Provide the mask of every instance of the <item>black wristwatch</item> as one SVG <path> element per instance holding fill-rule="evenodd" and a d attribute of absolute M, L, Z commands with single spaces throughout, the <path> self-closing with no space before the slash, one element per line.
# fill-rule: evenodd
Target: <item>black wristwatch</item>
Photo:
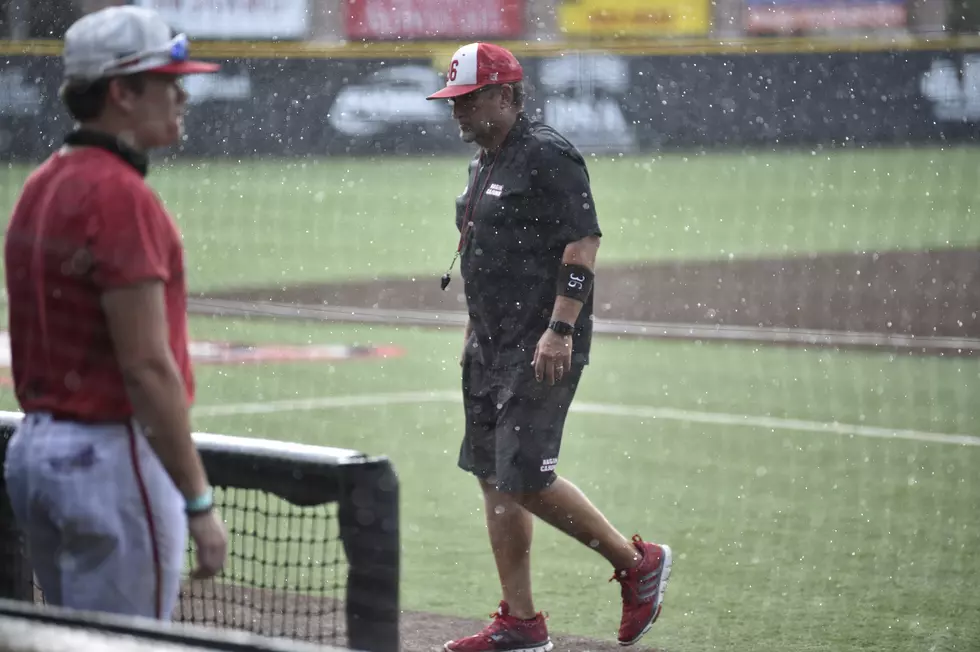
<path fill-rule="evenodd" d="M 549 328 L 561 336 L 571 336 L 574 332 L 574 326 L 566 322 L 554 320 L 549 323 Z"/>

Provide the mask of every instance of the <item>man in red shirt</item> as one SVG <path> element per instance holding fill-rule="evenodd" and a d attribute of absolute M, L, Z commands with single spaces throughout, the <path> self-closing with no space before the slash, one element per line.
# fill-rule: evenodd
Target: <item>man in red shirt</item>
<path fill-rule="evenodd" d="M 13 378 L 24 419 L 10 441 L 4 473 L 16 520 L 26 537 L 33 569 L 49 603 L 75 608 L 169 619 L 177 602 L 188 532 L 198 547 L 194 577 L 211 577 L 223 567 L 228 542 L 224 526 L 212 507 L 211 488 L 191 436 L 189 410 L 195 393 L 187 340 L 186 297 L 182 246 L 177 227 L 145 180 L 149 149 L 168 146 L 180 139 L 186 94 L 179 84 L 181 74 L 214 72 L 218 66 L 188 60 L 187 37 L 176 35 L 154 11 L 132 6 L 112 7 L 84 16 L 66 32 L 64 47 L 65 80 L 59 95 L 78 126 L 65 137 L 65 146 L 53 154 L 27 179 L 6 231 L 5 262 Z"/>

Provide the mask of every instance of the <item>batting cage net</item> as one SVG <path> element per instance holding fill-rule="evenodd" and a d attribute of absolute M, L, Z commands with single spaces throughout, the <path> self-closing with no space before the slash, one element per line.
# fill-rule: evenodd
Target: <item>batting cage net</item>
<path fill-rule="evenodd" d="M 222 573 L 207 581 L 185 581 L 174 619 L 182 622 L 369 651 L 385 652 L 398 650 L 399 530 L 399 484 L 388 458 L 368 456 L 351 450 L 203 433 L 193 435 L 215 491 L 215 500 L 229 533 L 228 559 Z M 36 584 L 0 480 L 0 597 L 42 604 L 45 596 Z M 18 413 L 0 412 L 0 460 L 21 417 Z M 189 539 L 187 565 L 194 564 L 194 543 Z"/>

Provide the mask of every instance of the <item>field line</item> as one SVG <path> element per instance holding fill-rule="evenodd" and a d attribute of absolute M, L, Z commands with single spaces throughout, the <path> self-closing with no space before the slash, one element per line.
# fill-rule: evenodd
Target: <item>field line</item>
<path fill-rule="evenodd" d="M 772 431 L 791 431 L 873 438 L 910 440 L 932 443 L 980 446 L 980 436 L 933 432 L 833 422 L 823 422 L 777 417 L 685 410 L 665 407 L 593 403 L 578 403 L 572 405 L 571 412 L 633 418 L 728 426 L 752 427 Z M 358 407 L 371 407 L 395 405 L 413 405 L 419 403 L 455 403 L 460 400 L 459 391 L 445 391 L 384 393 L 244 403 L 232 403 L 197 407 L 194 411 L 195 417 L 208 417 L 305 411 Z"/>
<path fill-rule="evenodd" d="M 292 399 L 262 402 L 219 404 L 194 408 L 194 417 L 230 416 L 253 414 L 267 414 L 284 412 L 305 411 L 367 406 L 412 405 L 416 403 L 450 402 L 459 398 L 458 392 L 409 392 L 321 397 L 308 399 Z"/>
<path fill-rule="evenodd" d="M 669 408 L 584 403 L 572 407 L 571 411 L 576 412 L 626 417 L 670 420 L 683 422 L 730 426 L 744 426 L 770 430 L 800 431 L 874 438 L 915 440 L 923 442 L 980 446 L 980 437 L 970 435 L 899 429 L 834 422 L 821 422 L 786 418 L 684 410 Z"/>

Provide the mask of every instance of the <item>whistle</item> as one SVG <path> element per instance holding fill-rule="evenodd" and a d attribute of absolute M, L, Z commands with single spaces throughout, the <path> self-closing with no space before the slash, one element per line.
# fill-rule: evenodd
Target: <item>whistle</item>
<path fill-rule="evenodd" d="M 450 275 L 446 272 L 441 278 L 440 284 L 443 291 L 445 291 L 449 285 L 451 279 Z"/>

